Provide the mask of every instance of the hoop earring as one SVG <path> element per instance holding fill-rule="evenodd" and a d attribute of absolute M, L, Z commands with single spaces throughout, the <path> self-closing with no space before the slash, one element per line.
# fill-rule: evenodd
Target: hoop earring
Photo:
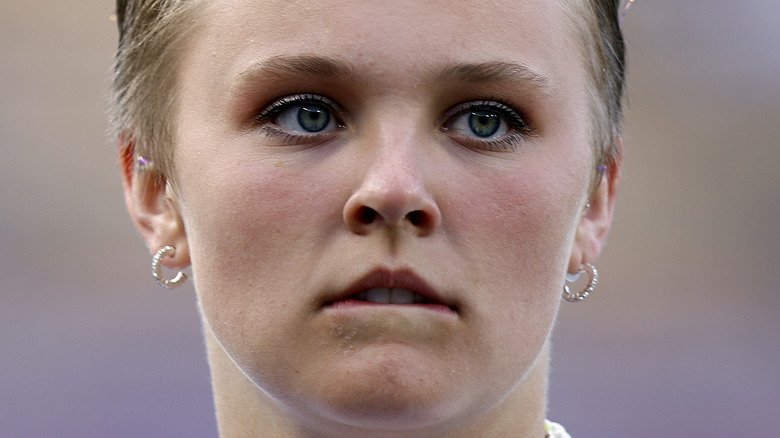
<path fill-rule="evenodd" d="M 136 156 L 136 167 L 139 172 L 143 172 L 149 170 L 152 166 L 152 161 L 146 157 L 140 154 Z"/>
<path fill-rule="evenodd" d="M 168 256 L 174 256 L 176 249 L 172 246 L 165 246 L 156 252 L 152 260 L 152 274 L 159 285 L 164 288 L 168 289 L 172 289 L 181 285 L 187 278 L 186 273 L 179 271 L 173 279 L 167 279 L 163 277 L 161 262 L 162 258 Z"/>
<path fill-rule="evenodd" d="M 581 301 L 587 298 L 594 290 L 598 282 L 598 270 L 591 264 L 585 262 L 577 275 L 575 277 L 584 272 L 587 272 L 590 278 L 588 285 L 580 292 L 571 292 L 569 285 L 565 284 L 563 288 L 563 297 L 566 301 L 573 302 Z M 569 278 L 570 277 L 567 273 L 567 282 L 574 281 Z"/>

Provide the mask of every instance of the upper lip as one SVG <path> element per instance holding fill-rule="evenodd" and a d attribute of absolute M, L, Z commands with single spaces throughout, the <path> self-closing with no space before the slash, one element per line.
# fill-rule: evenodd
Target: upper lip
<path fill-rule="evenodd" d="M 455 303 L 446 299 L 437 292 L 427 281 L 410 269 L 393 270 L 380 268 L 371 271 L 351 284 L 345 289 L 336 295 L 327 300 L 325 304 L 326 306 L 335 302 L 347 299 L 353 297 L 362 292 L 375 288 L 401 288 L 410 290 L 418 294 L 433 303 L 446 306 L 453 310 L 456 310 Z"/>

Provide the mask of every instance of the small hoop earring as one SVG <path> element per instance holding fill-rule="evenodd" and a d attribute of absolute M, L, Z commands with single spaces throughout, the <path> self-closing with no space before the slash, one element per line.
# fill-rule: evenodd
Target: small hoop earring
<path fill-rule="evenodd" d="M 152 166 L 152 161 L 146 157 L 140 154 L 136 156 L 136 167 L 139 172 L 143 172 L 149 170 Z"/>
<path fill-rule="evenodd" d="M 152 274 L 159 285 L 164 288 L 168 289 L 172 289 L 181 285 L 187 279 L 187 275 L 183 272 L 179 271 L 173 279 L 167 279 L 163 277 L 161 262 L 164 256 L 174 256 L 176 249 L 172 246 L 165 246 L 156 252 L 152 260 Z"/>
<path fill-rule="evenodd" d="M 598 271 L 592 264 L 584 263 L 578 274 L 572 276 L 568 273 L 566 282 L 573 281 L 569 279 L 574 276 L 575 280 L 582 272 L 587 272 L 590 278 L 588 285 L 581 291 L 577 292 L 571 292 L 569 285 L 565 284 L 563 288 L 563 297 L 566 301 L 573 302 L 581 301 L 587 298 L 594 290 L 598 282 Z"/>

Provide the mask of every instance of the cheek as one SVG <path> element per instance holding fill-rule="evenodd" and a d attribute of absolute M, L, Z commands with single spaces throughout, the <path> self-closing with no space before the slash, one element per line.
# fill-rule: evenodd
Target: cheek
<path fill-rule="evenodd" d="M 529 278 L 542 278 L 542 273 L 565 265 L 578 223 L 577 207 L 584 191 L 584 178 L 572 178 L 568 175 L 541 171 L 540 172 L 509 170 L 479 176 L 472 179 L 468 187 L 452 194 L 450 205 L 453 235 L 462 240 L 463 244 L 478 251 L 486 264 L 513 269 L 503 272 L 497 279 L 513 277 L 512 273 L 532 269 L 539 269 L 539 274 Z"/>
<path fill-rule="evenodd" d="M 201 173 L 191 178 L 194 183 L 183 194 L 185 209 L 184 213 L 188 236 L 196 256 L 202 263 L 192 263 L 198 266 L 215 264 L 231 271 L 248 273 L 246 264 L 262 256 L 265 266 L 271 267 L 282 260 L 277 254 L 296 255 L 296 248 L 312 244 L 341 222 L 340 210 L 334 207 L 342 197 L 328 173 L 308 169 L 294 168 L 282 161 L 256 161 L 215 166 L 215 170 Z M 241 254 L 249 259 L 234 259 Z"/>
<path fill-rule="evenodd" d="M 223 346 L 240 360 L 242 356 L 251 357 L 254 351 L 266 351 L 270 355 L 284 347 L 272 343 L 283 338 L 275 333 L 294 333 L 297 329 L 292 322 L 296 316 L 285 310 L 302 297 L 295 295 L 305 290 L 305 276 L 300 274 L 311 262 L 315 249 L 326 245 L 329 233 L 341 223 L 340 211 L 332 207 L 338 203 L 339 192 L 325 172 L 294 171 L 281 162 L 254 163 L 219 166 L 190 178 L 190 184 L 183 187 L 184 215 L 192 260 L 194 277 L 204 318 Z"/>
<path fill-rule="evenodd" d="M 206 175 L 196 189 L 185 195 L 188 208 L 185 215 L 188 237 L 193 253 L 193 264 L 201 270 L 211 266 L 215 271 L 210 273 L 222 277 L 234 274 L 255 272 L 247 269 L 252 265 L 268 266 L 280 260 L 274 255 L 286 246 L 300 244 L 311 230 L 306 222 L 312 217 L 293 214 L 305 202 L 322 202 L 306 193 L 306 183 L 297 180 L 295 184 L 288 184 L 285 173 L 273 168 L 245 171 L 240 169 L 220 174 Z"/>
<path fill-rule="evenodd" d="M 560 302 L 561 287 L 578 221 L 577 207 L 584 192 L 585 179 L 559 173 L 514 170 L 504 172 L 494 172 L 471 179 L 466 187 L 454 193 L 449 206 L 452 234 L 457 240 L 457 246 L 475 270 L 462 269 L 473 277 L 461 279 L 475 285 L 474 290 L 480 293 L 469 313 L 475 326 L 491 334 L 498 342 L 477 347 L 483 351 L 484 357 L 497 357 L 495 363 L 504 364 L 507 375 L 518 369 L 527 369 L 549 334 Z M 509 361 L 499 360 L 510 353 L 515 357 Z"/>

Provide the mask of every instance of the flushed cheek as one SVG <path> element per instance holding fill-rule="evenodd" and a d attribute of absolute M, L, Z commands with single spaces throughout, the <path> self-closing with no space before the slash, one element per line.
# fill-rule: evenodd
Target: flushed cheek
<path fill-rule="evenodd" d="M 270 267 L 288 258 L 306 254 L 294 249 L 304 247 L 316 247 L 330 228 L 340 221 L 340 211 L 334 207 L 338 194 L 328 189 L 333 185 L 315 171 L 302 176 L 300 171 L 290 170 L 283 162 L 239 164 L 232 169 L 219 170 L 200 176 L 201 183 L 190 193 L 185 193 L 185 201 L 189 207 L 186 212 L 188 237 L 196 252 L 200 249 L 208 251 L 200 261 L 208 264 L 222 264 L 224 268 L 249 276 L 255 271 L 241 261 L 241 255 L 254 259 L 261 255 L 263 262 L 261 266 Z M 224 259 L 216 258 L 213 254 L 231 255 Z"/>
<path fill-rule="evenodd" d="M 576 225 L 576 207 L 580 195 L 576 185 L 563 189 L 551 189 L 562 186 L 548 175 L 519 170 L 504 173 L 496 172 L 473 180 L 468 189 L 453 193 L 453 200 L 450 206 L 450 225 L 457 240 L 457 250 L 462 252 L 465 265 L 460 270 L 471 274 L 462 280 L 468 284 L 474 284 L 479 296 L 470 303 L 470 315 L 500 342 L 494 343 L 507 351 L 519 352 L 524 361 L 533 359 L 532 350 L 544 342 L 551 326 L 560 300 L 559 286 L 566 268 Z"/>
<path fill-rule="evenodd" d="M 551 260 L 558 262 L 561 257 L 567 257 L 576 226 L 576 207 L 581 196 L 579 187 L 575 184 L 565 184 L 546 172 L 533 172 L 526 170 L 506 170 L 483 175 L 469 180 L 467 184 L 459 185 L 460 190 L 450 195 L 449 216 L 451 233 L 457 238 L 465 241 L 468 248 L 482 252 L 488 265 L 508 266 L 550 265 Z M 511 277 L 511 272 L 505 272 L 499 278 Z M 528 278 L 544 278 L 540 274 Z"/>
<path fill-rule="evenodd" d="M 229 343 L 237 351 L 257 348 L 256 343 L 272 337 L 258 335 L 284 327 L 303 298 L 305 276 L 300 273 L 318 257 L 317 251 L 327 246 L 328 227 L 341 219 L 331 206 L 337 194 L 327 193 L 328 181 L 313 178 L 303 179 L 289 168 L 276 163 L 256 162 L 223 167 L 203 172 L 183 187 L 184 213 L 198 293 L 205 317 L 223 343 Z M 268 321 L 275 321 L 275 328 Z M 288 333 L 296 332 L 294 327 Z"/>

